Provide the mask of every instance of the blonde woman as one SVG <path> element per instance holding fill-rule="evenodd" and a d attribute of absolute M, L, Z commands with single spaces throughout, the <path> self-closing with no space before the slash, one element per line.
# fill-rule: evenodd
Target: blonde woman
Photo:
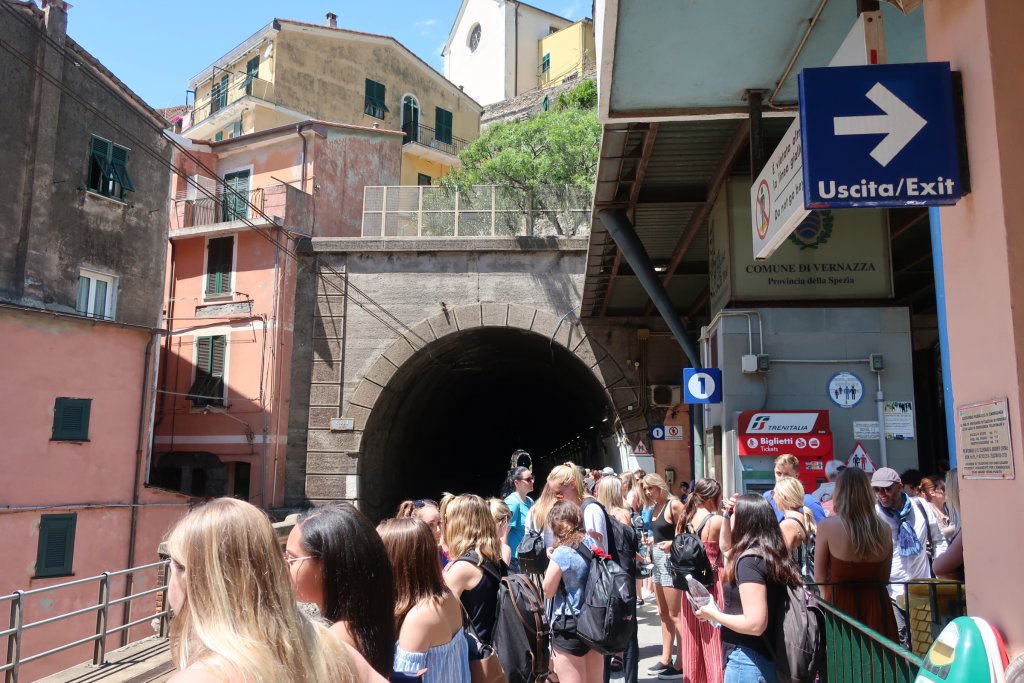
<path fill-rule="evenodd" d="M 468 642 L 463 633 L 463 611 L 458 600 L 444 584 L 436 553 L 437 544 L 428 527 L 418 519 L 409 517 L 385 520 L 377 528 L 389 559 L 394 568 L 395 596 L 395 627 L 397 635 L 394 663 L 395 672 L 415 674 L 426 668 L 423 683 L 470 683 L 471 679 L 468 657 Z"/>
<path fill-rule="evenodd" d="M 639 547 L 639 540 L 632 524 L 632 515 L 625 505 L 622 495 L 622 483 L 617 477 L 607 476 L 598 481 L 595 491 L 597 500 L 603 505 L 610 516 L 622 524 L 631 535 L 624 539 L 625 547 L 618 548 L 621 564 L 634 579 L 638 576 L 637 563 L 643 559 L 638 553 Z M 633 636 L 621 659 L 617 656 L 609 659 L 605 665 L 610 671 L 615 664 L 622 664 L 625 683 L 636 683 L 638 675 L 639 655 L 638 632 L 634 630 Z"/>
<path fill-rule="evenodd" d="M 799 480 L 791 477 L 784 477 L 776 481 L 773 496 L 776 507 L 783 512 L 783 518 L 779 525 L 787 548 L 794 554 L 794 558 L 798 558 L 799 554 L 798 550 L 807 542 L 809 535 L 815 531 L 816 527 L 813 515 L 808 507 L 804 505 L 805 492 L 803 486 Z"/>
<path fill-rule="evenodd" d="M 674 587 L 669 565 L 669 555 L 675 534 L 676 522 L 683 516 L 684 504 L 670 493 L 669 486 L 662 477 L 656 474 L 648 474 L 643 480 L 644 491 L 654 506 L 651 525 L 653 545 L 652 556 L 654 567 L 653 579 L 661 624 L 662 642 L 662 651 L 660 659 L 648 669 L 648 674 L 664 679 L 680 678 L 682 673 L 678 666 L 673 666 L 672 651 L 677 638 L 682 592 Z"/>
<path fill-rule="evenodd" d="M 171 561 L 167 599 L 174 613 L 170 634 L 171 656 L 179 671 L 169 680 L 175 683 L 254 682 L 291 681 L 314 683 L 325 681 L 350 683 L 356 680 L 351 652 L 321 624 L 314 624 L 299 611 L 291 590 L 287 566 L 267 515 L 250 504 L 233 498 L 219 498 L 193 510 L 173 528 L 166 542 Z"/>
<path fill-rule="evenodd" d="M 552 547 L 553 541 L 551 530 L 547 524 L 547 516 L 555 503 L 561 500 L 567 500 L 580 506 L 583 512 L 584 526 L 588 534 L 604 552 L 609 552 L 607 521 L 604 510 L 596 501 L 585 489 L 582 475 L 578 467 L 569 461 L 553 468 L 546 481 L 545 489 L 533 510 L 533 520 L 535 527 L 539 530 L 543 529 L 548 547 Z"/>
<path fill-rule="evenodd" d="M 511 566 L 514 553 L 509 541 L 511 526 L 512 512 L 509 506 L 501 498 L 489 498 L 487 502 L 496 526 L 497 534 L 501 544 L 501 557 L 505 564 Z M 522 523 L 525 529 L 525 518 Z"/>
<path fill-rule="evenodd" d="M 891 530 L 875 511 L 875 497 L 868 477 L 860 468 L 848 467 L 838 474 L 833 498 L 834 514 L 817 525 L 814 571 L 815 582 L 828 585 L 822 586 L 822 597 L 839 609 L 893 640 L 897 639 L 896 623 L 886 589 L 889 580 L 893 551 Z"/>
<path fill-rule="evenodd" d="M 506 571 L 501 555 L 501 545 L 489 506 L 481 497 L 471 494 L 455 496 L 448 494 L 441 501 L 442 526 L 445 542 L 452 559 L 443 572 L 444 582 L 454 595 L 459 598 L 468 615 L 479 638 L 487 644 L 491 644 L 497 609 L 497 594 L 501 577 Z"/>

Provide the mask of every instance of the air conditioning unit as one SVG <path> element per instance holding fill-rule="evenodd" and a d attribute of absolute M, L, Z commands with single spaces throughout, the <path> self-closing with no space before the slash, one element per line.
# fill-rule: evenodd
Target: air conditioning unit
<path fill-rule="evenodd" d="M 655 407 L 673 407 L 679 405 L 682 401 L 680 385 L 659 385 L 650 385 L 650 404 Z"/>

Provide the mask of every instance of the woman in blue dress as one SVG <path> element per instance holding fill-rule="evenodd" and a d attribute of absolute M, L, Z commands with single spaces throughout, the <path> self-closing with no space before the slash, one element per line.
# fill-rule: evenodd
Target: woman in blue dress
<path fill-rule="evenodd" d="M 394 571 L 395 597 L 395 626 L 398 638 L 395 650 L 394 672 L 416 673 L 425 669 L 423 683 L 470 683 L 471 678 L 468 660 L 468 644 L 463 631 L 463 611 L 459 601 L 445 585 L 437 558 L 437 544 L 428 526 L 414 517 L 385 520 L 377 528 Z"/>

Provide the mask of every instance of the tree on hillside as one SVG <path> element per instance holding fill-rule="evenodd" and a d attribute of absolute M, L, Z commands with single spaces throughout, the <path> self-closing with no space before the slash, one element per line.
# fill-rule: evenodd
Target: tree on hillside
<path fill-rule="evenodd" d="M 453 170 L 441 180 L 443 186 L 464 191 L 473 185 L 500 185 L 512 191 L 503 193 L 502 202 L 514 205 L 526 214 L 532 209 L 551 223 L 559 235 L 572 234 L 580 219 L 570 215 L 573 208 L 589 207 L 597 166 L 601 131 L 596 112 L 596 87 L 593 81 L 584 81 L 575 88 L 559 95 L 553 108 L 525 120 L 495 123 L 460 153 L 461 168 Z"/>

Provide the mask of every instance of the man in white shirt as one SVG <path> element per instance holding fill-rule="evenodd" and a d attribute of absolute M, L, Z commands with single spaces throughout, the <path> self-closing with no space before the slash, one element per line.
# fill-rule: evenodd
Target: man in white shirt
<path fill-rule="evenodd" d="M 886 467 L 873 472 L 871 484 L 876 496 L 876 513 L 892 530 L 893 554 L 890 576 L 889 594 L 892 601 L 901 644 L 905 647 L 910 648 L 905 586 L 898 582 L 932 578 L 931 559 L 945 552 L 947 543 L 929 506 L 919 499 L 908 496 L 904 491 L 901 479 L 896 470 Z M 930 545 L 932 557 L 927 553 Z"/>
<path fill-rule="evenodd" d="M 824 470 L 827 480 L 827 482 L 820 485 L 811 495 L 820 502 L 823 503 L 830 501 L 834 495 L 835 485 L 835 481 L 841 471 L 845 468 L 845 464 L 840 460 L 833 460 L 826 463 Z"/>

